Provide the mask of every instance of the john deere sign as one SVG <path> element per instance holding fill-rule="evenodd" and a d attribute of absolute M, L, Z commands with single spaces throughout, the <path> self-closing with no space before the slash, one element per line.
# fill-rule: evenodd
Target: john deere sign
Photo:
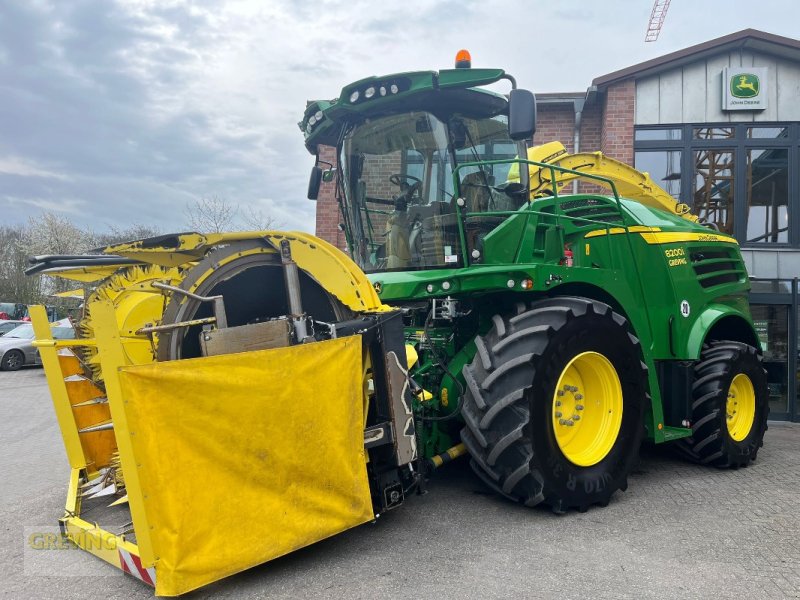
<path fill-rule="evenodd" d="M 767 68 L 760 68 L 750 67 L 748 68 L 727 68 L 723 70 L 722 77 L 723 90 L 722 99 L 722 109 L 730 111 L 735 110 L 762 110 L 767 108 Z"/>

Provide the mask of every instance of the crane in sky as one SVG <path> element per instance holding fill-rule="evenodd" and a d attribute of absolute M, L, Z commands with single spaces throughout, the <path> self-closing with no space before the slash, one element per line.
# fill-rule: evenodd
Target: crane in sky
<path fill-rule="evenodd" d="M 653 42 L 657 40 L 662 27 L 670 4 L 670 0 L 655 0 L 653 6 L 646 33 L 645 42 Z"/>

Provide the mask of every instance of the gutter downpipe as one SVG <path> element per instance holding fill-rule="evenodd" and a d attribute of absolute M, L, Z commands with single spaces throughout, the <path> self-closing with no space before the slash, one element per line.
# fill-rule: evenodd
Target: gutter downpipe
<path fill-rule="evenodd" d="M 574 125 L 573 154 L 576 154 L 580 152 L 580 135 L 582 120 L 582 114 L 586 99 L 584 98 L 573 100 L 574 114 L 575 114 Z M 573 181 L 572 188 L 572 193 L 577 195 L 579 183 L 577 179 Z"/>

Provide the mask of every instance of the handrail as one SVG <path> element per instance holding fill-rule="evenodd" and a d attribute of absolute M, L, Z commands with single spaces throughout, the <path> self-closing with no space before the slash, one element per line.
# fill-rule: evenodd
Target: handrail
<path fill-rule="evenodd" d="M 573 174 L 579 177 L 605 183 L 611 189 L 620 219 L 620 223 L 614 224 L 607 222 L 594 221 L 605 227 L 608 234 L 612 227 L 622 226 L 625 230 L 628 246 L 635 265 L 635 255 L 630 237 L 629 226 L 625 224 L 625 215 L 616 185 L 612 179 L 605 177 L 551 164 L 519 158 L 503 159 L 467 162 L 456 165 L 452 173 L 454 189 L 461 190 L 459 174 L 461 170 L 472 167 L 479 167 L 513 163 L 519 164 L 520 173 L 523 165 L 531 165 L 550 171 L 553 184 L 552 194 L 554 213 L 557 228 L 561 226 L 561 222 L 564 217 L 561 208 L 561 198 L 555 185 L 556 171 L 569 174 Z M 463 224 L 464 219 L 469 214 L 461 215 L 461 207 L 457 201 L 456 206 L 462 249 L 462 255 L 465 266 L 469 264 L 469 252 L 467 247 Z M 532 203 L 529 197 L 527 203 L 531 214 L 547 214 L 540 211 L 530 210 Z M 581 217 L 565 216 L 569 219 L 576 220 L 592 221 Z M 502 214 L 514 214 L 519 211 L 493 211 Z M 613 252 L 609 254 L 612 262 L 611 269 L 615 268 Z M 482 216 L 490 216 L 491 212 L 480 212 Z"/>
<path fill-rule="evenodd" d="M 612 192 L 621 218 L 624 218 L 624 213 L 616 185 L 612 179 L 603 176 L 591 174 L 576 170 L 547 163 L 543 163 L 526 159 L 517 158 L 513 159 L 502 159 L 487 161 L 475 161 L 458 164 L 453 171 L 453 177 L 454 189 L 460 189 L 460 179 L 458 175 L 461 170 L 471 167 L 491 166 L 497 164 L 519 163 L 521 168 L 521 164 L 532 165 L 549 170 L 554 182 L 555 180 L 555 171 L 576 175 L 580 177 L 594 180 L 606 183 Z M 553 199 L 560 199 L 557 189 L 553 188 Z"/>
<path fill-rule="evenodd" d="M 620 217 L 621 225 L 624 229 L 627 246 L 632 261 L 637 273 L 640 273 L 637 262 L 629 227 L 625 222 L 625 216 L 617 187 L 614 181 L 610 178 L 555 165 L 521 158 L 504 159 L 468 162 L 456 165 L 452 173 L 454 189 L 458 190 L 461 197 L 461 189 L 459 173 L 464 168 L 489 166 L 497 164 L 518 164 L 522 174 L 522 165 L 531 165 L 550 171 L 553 187 L 552 191 L 556 218 L 556 226 L 560 226 L 561 214 L 561 204 L 556 184 L 556 171 L 563 173 L 576 175 L 581 178 L 605 183 L 607 187 L 611 189 Z M 462 246 L 462 254 L 465 266 L 469 264 L 469 256 L 464 230 L 464 220 L 458 210 L 459 218 L 458 223 Z M 642 298 L 646 297 L 641 276 L 637 277 Z M 610 251 L 611 268 L 615 269 L 614 253 Z M 612 226 L 607 224 L 606 229 L 608 234 Z M 648 323 L 653 327 L 648 316 Z M 531 205 L 530 198 L 527 205 Z M 460 208 L 457 203 L 457 210 Z M 606 238 L 610 240 L 610 235 Z"/>

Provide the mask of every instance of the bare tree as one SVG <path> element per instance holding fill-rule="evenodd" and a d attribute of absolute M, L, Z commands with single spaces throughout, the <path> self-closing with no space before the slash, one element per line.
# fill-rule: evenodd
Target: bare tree
<path fill-rule="evenodd" d="M 125 228 L 110 226 L 108 232 L 96 232 L 76 226 L 66 217 L 50 212 L 45 212 L 25 223 L 12 226 L 0 226 L 0 301 L 29 304 L 44 303 L 66 308 L 75 302 L 51 297 L 55 293 L 82 287 L 80 282 L 41 276 L 27 276 L 23 273 L 30 265 L 28 257 L 38 255 L 67 254 L 80 254 L 113 244 L 155 236 L 161 233 L 158 229 L 147 225 L 135 224 Z"/>
<path fill-rule="evenodd" d="M 160 228 L 143 224 L 133 224 L 126 228 L 122 228 L 112 225 L 107 232 L 99 232 L 91 231 L 87 234 L 90 241 L 90 247 L 94 249 L 101 249 L 113 245 L 158 236 L 163 232 Z"/>
<path fill-rule="evenodd" d="M 88 250 L 90 241 L 87 232 L 79 228 L 66 217 L 52 212 L 43 212 L 39 216 L 30 218 L 24 232 L 24 248 L 28 256 L 56 254 L 62 254 L 67 255 L 84 253 Z M 58 278 L 38 277 L 39 285 L 40 301 L 45 301 L 47 296 L 79 287 L 78 283 Z"/>
<path fill-rule="evenodd" d="M 261 231 L 275 229 L 282 226 L 273 218 L 262 211 L 251 206 L 248 206 L 241 210 L 241 219 L 246 229 L 254 231 Z"/>
<path fill-rule="evenodd" d="M 22 225 L 0 227 L 0 301 L 23 303 L 27 304 L 40 302 L 42 297 L 39 277 L 29 277 L 24 274 L 24 270 L 29 266 L 26 239 L 26 227 Z"/>
<path fill-rule="evenodd" d="M 26 230 L 26 237 L 27 249 L 32 255 L 41 254 L 73 254 L 86 252 L 89 240 L 86 232 L 75 225 L 67 217 L 51 212 L 43 212 L 39 216 L 30 218 Z"/>
<path fill-rule="evenodd" d="M 239 209 L 238 205 L 230 202 L 225 198 L 215 195 L 200 197 L 195 203 L 186 205 L 185 214 L 188 226 L 192 231 L 218 233 L 233 229 L 235 220 Z"/>
<path fill-rule="evenodd" d="M 263 211 L 250 205 L 244 206 L 230 201 L 223 197 L 213 195 L 211 196 L 203 197 L 187 205 L 184 212 L 186 217 L 187 227 L 193 231 L 217 233 L 228 231 L 250 230 L 257 231 L 273 229 L 282 226 L 270 216 Z"/>

